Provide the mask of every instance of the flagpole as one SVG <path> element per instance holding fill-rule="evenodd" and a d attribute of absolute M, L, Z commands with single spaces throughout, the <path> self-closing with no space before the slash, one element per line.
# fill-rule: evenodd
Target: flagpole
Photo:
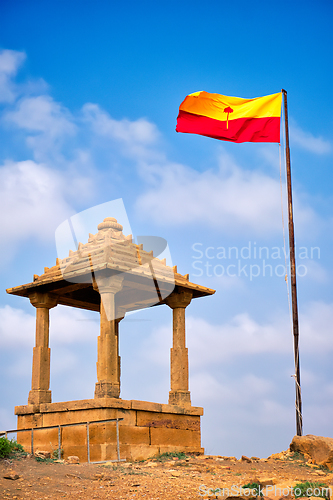
<path fill-rule="evenodd" d="M 292 190 L 291 179 L 291 167 L 289 141 L 288 116 L 287 101 L 287 90 L 282 89 L 284 100 L 285 131 L 286 151 L 286 164 L 287 180 L 288 202 L 288 210 L 290 259 L 291 283 L 292 309 L 293 330 L 294 340 L 295 377 L 296 400 L 296 431 L 298 436 L 301 436 L 303 432 L 302 409 L 300 373 L 299 350 L 299 333 L 298 314 L 297 297 L 296 274 L 295 251 L 294 225 L 293 220 Z"/>

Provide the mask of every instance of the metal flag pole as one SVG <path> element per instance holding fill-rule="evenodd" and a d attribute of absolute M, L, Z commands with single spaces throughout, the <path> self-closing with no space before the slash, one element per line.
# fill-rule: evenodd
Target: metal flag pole
<path fill-rule="evenodd" d="M 293 220 L 292 190 L 291 179 L 291 167 L 289 141 L 288 119 L 287 98 L 287 90 L 281 89 L 284 96 L 285 135 L 286 147 L 286 164 L 287 180 L 288 202 L 288 214 L 289 236 L 290 258 L 291 286 L 292 306 L 293 333 L 294 339 L 295 378 L 296 400 L 296 431 L 298 436 L 301 436 L 303 432 L 302 408 L 300 374 L 299 351 L 299 334 L 298 313 L 297 298 L 296 275 L 295 250 L 294 225 Z"/>

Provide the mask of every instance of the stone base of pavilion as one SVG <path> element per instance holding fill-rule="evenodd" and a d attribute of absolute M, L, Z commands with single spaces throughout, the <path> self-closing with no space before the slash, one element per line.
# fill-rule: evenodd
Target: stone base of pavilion
<path fill-rule="evenodd" d="M 15 413 L 18 417 L 17 429 L 27 429 L 78 423 L 83 425 L 61 427 L 61 447 L 63 451 L 63 459 L 74 455 L 79 457 L 81 462 L 88 462 L 87 443 L 87 430 L 86 422 L 102 421 L 108 419 L 122 418 L 119 425 L 120 458 L 130 461 L 143 460 L 167 452 L 203 453 L 201 446 L 200 418 L 203 414 L 203 408 L 189 405 L 181 406 L 115 398 L 97 398 L 93 399 L 54 403 L 42 403 L 38 405 L 27 405 L 15 407 Z M 117 446 L 116 421 L 107 423 L 89 423 L 90 461 L 95 462 L 113 460 L 117 460 Z M 35 429 L 33 433 L 33 443 L 34 451 L 53 451 L 58 449 L 58 438 L 59 426 L 51 429 Z M 27 452 L 31 452 L 31 431 L 17 433 L 17 441 L 22 444 Z"/>

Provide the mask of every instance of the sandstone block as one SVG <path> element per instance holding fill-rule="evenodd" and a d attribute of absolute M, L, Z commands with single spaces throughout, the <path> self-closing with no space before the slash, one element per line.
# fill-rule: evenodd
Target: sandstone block
<path fill-rule="evenodd" d="M 148 458 L 152 458 L 160 454 L 160 448 L 159 446 L 137 445 L 132 445 L 131 448 L 131 460 L 136 461 L 144 460 Z"/>
<path fill-rule="evenodd" d="M 181 407 L 179 406 L 167 404 L 162 404 L 162 412 L 167 413 L 184 414 L 189 415 L 193 415 L 202 416 L 204 412 L 202 407 L 186 406 Z"/>
<path fill-rule="evenodd" d="M 122 418 L 123 420 L 119 421 L 119 426 L 124 425 L 136 425 L 136 411 L 127 409 L 99 408 L 89 408 L 91 409 L 75 410 L 65 412 L 63 411 L 51 412 L 43 414 L 43 425 L 45 426 L 86 422 L 91 422 L 99 420 Z"/>
<path fill-rule="evenodd" d="M 151 437 L 151 444 L 163 446 L 164 445 L 170 446 L 187 447 L 201 447 L 200 432 L 198 431 L 194 431 L 177 429 L 161 428 L 154 428 L 150 427 Z"/>
<path fill-rule="evenodd" d="M 149 402 L 133 400 L 132 403 L 132 408 L 136 410 L 140 410 L 157 412 L 161 412 L 162 410 L 162 405 L 158 403 Z"/>
<path fill-rule="evenodd" d="M 150 439 L 149 428 L 141 427 L 134 427 L 124 426 L 119 429 L 119 438 L 121 443 L 124 444 L 147 445 L 151 444 L 150 443 Z"/>
<path fill-rule="evenodd" d="M 87 462 L 87 448 L 88 447 L 80 445 L 82 446 L 67 446 L 66 448 L 62 448 L 64 449 L 64 456 L 63 458 L 67 461 L 69 456 L 75 456 L 79 457 L 80 462 Z"/>
<path fill-rule="evenodd" d="M 86 425 L 81 425 L 83 426 L 63 427 L 61 431 L 61 437 L 62 447 L 64 450 L 72 446 L 86 446 L 87 440 L 87 436 Z"/>
<path fill-rule="evenodd" d="M 174 414 L 149 412 L 143 411 L 137 411 L 137 426 L 160 427 L 178 429 L 198 431 L 200 430 L 200 416 L 184 415 Z"/>
<path fill-rule="evenodd" d="M 57 449 L 58 445 L 58 429 L 38 429 L 33 431 L 34 448 L 35 450 L 39 449 L 43 450 L 52 451 L 52 447 Z"/>
<path fill-rule="evenodd" d="M 278 481 L 274 478 L 268 477 L 263 477 L 259 479 L 260 486 L 264 487 L 269 486 L 275 485 L 277 482 Z"/>

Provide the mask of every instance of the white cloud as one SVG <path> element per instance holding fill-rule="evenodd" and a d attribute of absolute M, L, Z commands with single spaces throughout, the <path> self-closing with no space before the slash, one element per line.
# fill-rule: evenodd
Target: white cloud
<path fill-rule="evenodd" d="M 23 52 L 19 52 L 10 50 L 2 50 L 0 53 L 0 102 L 12 102 L 15 100 L 17 93 L 17 88 L 15 84 L 12 79 L 16 74 L 19 67 L 25 59 L 26 56 Z"/>
<path fill-rule="evenodd" d="M 272 354 L 292 356 L 293 348 L 293 338 L 288 311 L 283 314 L 279 313 L 272 317 L 270 322 L 260 322 L 254 319 L 247 313 L 237 314 L 225 323 L 213 324 L 202 318 L 188 315 L 186 319 L 187 343 L 189 350 L 191 369 L 195 372 L 227 363 L 233 363 L 237 359 L 256 355 L 265 356 Z M 333 351 L 333 338 L 331 334 L 331 326 L 333 322 L 333 303 L 311 302 L 305 305 L 299 319 L 300 327 L 300 346 L 301 352 L 309 354 L 327 353 Z M 151 363 L 166 367 L 169 363 L 168 353 L 171 346 L 171 326 L 161 326 L 152 332 L 151 337 L 145 339 L 142 356 Z"/>
<path fill-rule="evenodd" d="M 50 345 L 60 345 L 67 346 L 74 343 L 76 347 L 80 344 L 88 342 L 97 343 L 97 335 L 99 335 L 99 314 L 74 308 L 59 305 L 50 310 Z M 31 313 L 26 313 L 24 310 L 6 305 L 0 308 L 0 346 L 2 350 L 29 346 L 33 348 L 35 344 L 35 331 L 36 327 L 35 308 L 31 305 Z M 29 301 L 25 297 L 17 300 L 22 300 Z"/>
<path fill-rule="evenodd" d="M 72 203 L 87 194 L 88 187 L 84 177 L 69 173 L 61 173 L 44 165 L 30 160 L 21 162 L 6 162 L 0 169 L 0 211 L 7 215 L 0 220 L 0 229 L 2 236 L 1 246 L 7 258 L 11 256 L 20 242 L 35 236 L 38 240 L 48 241 L 53 238 L 55 230 L 60 223 L 74 213 Z"/>
<path fill-rule="evenodd" d="M 267 396 L 272 392 L 274 385 L 271 381 L 250 373 L 240 373 L 234 378 L 224 376 L 218 381 L 216 376 L 206 370 L 202 371 L 195 370 L 193 376 L 191 376 L 191 388 L 194 388 L 195 396 L 196 400 L 201 400 L 203 405 L 209 401 L 216 401 L 216 397 L 226 405 L 239 406 L 247 406 Z"/>
<path fill-rule="evenodd" d="M 134 158 L 139 162 L 144 160 L 163 159 L 165 156 L 153 148 L 160 139 L 160 134 L 155 124 L 150 122 L 144 118 L 133 121 L 127 119 L 117 120 L 113 119 L 110 115 L 95 104 L 87 103 L 82 107 L 84 121 L 90 124 L 94 134 L 117 143 L 121 146 L 121 153 L 126 157 Z"/>
<path fill-rule="evenodd" d="M 324 355 L 333 350 L 333 339 L 331 327 L 333 323 L 333 304 L 316 301 L 307 305 L 306 312 L 303 312 L 300 316 L 300 348 L 306 352 L 315 355 L 320 354 Z"/>
<path fill-rule="evenodd" d="M 15 111 L 7 112 L 6 119 L 14 123 L 21 128 L 25 129 L 30 132 L 41 132 L 49 134 L 51 137 L 55 137 L 67 134 L 72 134 L 75 130 L 68 110 L 57 103 L 49 96 L 39 96 L 35 97 L 26 97 L 19 102 Z"/>
<path fill-rule="evenodd" d="M 311 152 L 317 154 L 321 155 L 330 153 L 332 148 L 330 142 L 326 140 L 321 137 L 316 137 L 309 132 L 302 130 L 300 126 L 294 120 L 290 119 L 290 140 L 291 144 L 295 144 L 306 150 Z"/>
<path fill-rule="evenodd" d="M 235 316 L 229 321 L 223 324 L 213 325 L 201 318 L 188 317 L 187 321 L 188 341 L 188 345 L 191 352 L 191 366 L 195 369 L 212 364 L 224 362 L 230 362 L 240 356 L 252 356 L 257 354 L 278 353 L 282 354 L 290 351 L 292 344 L 289 322 L 287 314 L 284 318 L 277 318 L 269 323 L 260 323 L 251 318 L 249 314 L 243 313 Z"/>
<path fill-rule="evenodd" d="M 220 169 L 216 173 L 210 170 L 203 172 L 198 172 L 188 167 L 178 164 L 168 164 L 157 166 L 147 166 L 141 169 L 141 174 L 150 186 L 145 193 L 139 196 L 136 205 L 138 212 L 147 219 L 152 219 L 155 223 L 166 225 L 202 224 L 231 233 L 239 232 L 243 234 L 248 232 L 267 236 L 276 232 L 281 232 L 281 200 L 279 180 L 271 177 L 259 171 L 246 170 L 239 167 L 229 155 L 223 154 L 220 160 Z M 311 208 L 305 207 L 296 198 L 298 226 L 299 233 L 306 226 L 308 232 L 309 225 L 314 225 L 316 217 Z"/>
<path fill-rule="evenodd" d="M 51 343 L 62 344 L 75 344 L 87 342 L 91 342 L 97 345 L 97 337 L 99 334 L 99 314 L 95 312 L 91 312 L 59 305 L 51 310 L 51 318 L 50 335 L 52 336 Z"/>
<path fill-rule="evenodd" d="M 304 260 L 298 259 L 297 263 L 297 267 L 298 279 L 306 278 L 304 279 L 310 279 L 315 282 L 324 284 L 328 282 L 329 278 L 329 274 L 325 268 L 317 262 L 313 260 Z"/>
<path fill-rule="evenodd" d="M 6 304 L 5 306 L 0 308 L 0 346 L 2 351 L 8 348 L 21 347 L 29 345 L 34 346 L 35 332 L 35 315 L 27 313 L 21 309 L 14 308 Z"/>
<path fill-rule="evenodd" d="M 26 131 L 28 135 L 26 139 L 27 145 L 33 150 L 35 159 L 39 161 L 44 161 L 51 157 L 55 156 L 59 158 L 60 154 L 59 151 L 64 141 L 69 137 L 74 136 L 77 130 L 73 117 L 67 109 L 56 102 L 49 96 L 42 95 L 35 97 L 25 97 L 19 101 L 14 111 L 9 111 L 5 116 L 5 120 Z"/>

